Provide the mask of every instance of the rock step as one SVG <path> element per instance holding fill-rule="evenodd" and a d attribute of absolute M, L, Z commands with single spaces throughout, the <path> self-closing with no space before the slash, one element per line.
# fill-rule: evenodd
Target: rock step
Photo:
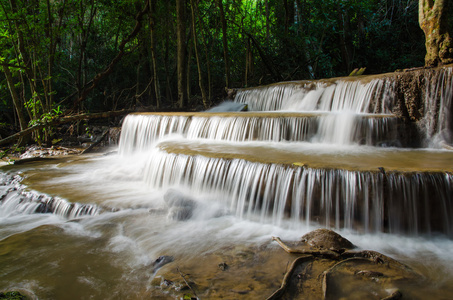
<path fill-rule="evenodd" d="M 411 140 L 402 137 L 411 137 L 410 130 L 400 119 L 388 114 L 367 114 L 322 112 L 308 113 L 270 112 L 236 112 L 232 113 L 169 113 L 133 114 L 128 116 L 123 124 L 120 142 L 120 152 L 127 153 L 136 150 L 148 150 L 154 142 L 171 134 L 178 134 L 190 139 L 208 139 L 222 141 L 270 141 L 274 142 L 287 141 L 308 141 L 318 143 L 357 144 L 379 146 L 407 146 Z"/>
<path fill-rule="evenodd" d="M 255 142 L 245 143 L 237 143 L 215 142 L 203 140 L 192 141 L 180 140 L 168 140 L 158 144 L 160 149 L 169 153 L 182 154 L 192 156 L 203 156 L 212 158 L 239 159 L 266 164 L 274 164 L 291 165 L 297 167 L 308 167 L 318 169 L 340 169 L 356 171 L 371 171 L 416 172 L 453 172 L 453 151 L 417 149 L 409 149 L 366 147 L 347 146 L 343 147 L 332 145 L 301 143 L 272 144 Z"/>

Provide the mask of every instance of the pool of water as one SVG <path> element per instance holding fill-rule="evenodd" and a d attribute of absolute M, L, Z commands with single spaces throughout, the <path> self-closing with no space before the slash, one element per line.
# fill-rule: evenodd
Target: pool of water
<path fill-rule="evenodd" d="M 174 281 L 189 273 L 192 280 L 198 282 L 198 292 L 206 298 L 225 298 L 264 299 L 279 287 L 284 272 L 292 258 L 271 241 L 271 236 L 278 236 L 285 240 L 297 240 L 304 234 L 317 227 L 316 223 L 295 226 L 293 222 L 282 222 L 278 226 L 259 218 L 240 218 L 212 193 L 196 194 L 181 187 L 170 187 L 193 199 L 197 204 L 189 221 L 172 218 L 164 197 L 169 187 L 161 188 L 150 187 L 144 180 L 145 167 L 140 153 L 132 156 L 100 155 L 62 157 L 48 162 L 38 162 L 17 166 L 2 166 L 2 176 L 19 174 L 23 179 L 11 193 L 26 192 L 60 198 L 71 203 L 91 204 L 99 208 L 95 213 L 74 218 L 53 214 L 32 214 L 7 207 L 4 200 L 0 206 L 0 290 L 19 290 L 38 299 L 138 299 L 149 297 L 174 299 L 177 292 L 162 292 L 162 279 L 173 276 Z M 423 286 L 417 286 L 411 293 L 422 298 L 445 299 L 453 298 L 453 240 L 440 235 L 412 236 L 373 233 L 362 234 L 352 231 L 338 231 L 360 248 L 379 251 L 408 265 L 426 278 Z M 224 261 L 239 268 L 231 268 L 230 273 L 219 271 L 217 265 Z M 171 258 L 164 264 L 159 264 L 162 256 Z"/>

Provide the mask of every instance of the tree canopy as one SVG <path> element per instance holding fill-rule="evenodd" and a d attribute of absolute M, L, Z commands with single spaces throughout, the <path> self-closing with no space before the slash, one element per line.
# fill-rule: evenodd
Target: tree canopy
<path fill-rule="evenodd" d="M 95 112 L 143 106 L 159 109 L 202 109 L 224 98 L 225 89 L 252 86 L 283 80 L 313 79 L 348 75 L 355 68 L 366 67 L 366 73 L 380 73 L 402 68 L 423 66 L 425 53 L 424 36 L 418 22 L 419 0 L 261 0 L 218 0 L 214 1 L 194 0 L 5 0 L 0 5 L 0 100 L 2 121 L 16 124 L 22 128 L 70 112 Z"/>

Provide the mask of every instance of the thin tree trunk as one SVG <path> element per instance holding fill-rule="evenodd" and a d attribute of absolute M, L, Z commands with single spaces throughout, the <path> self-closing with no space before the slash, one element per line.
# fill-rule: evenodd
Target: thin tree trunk
<path fill-rule="evenodd" d="M 161 107 L 161 98 L 159 80 L 157 70 L 157 61 L 155 47 L 155 34 L 154 30 L 156 18 L 155 20 L 156 2 L 155 4 L 156 0 L 148 0 L 150 9 L 149 15 L 150 35 L 150 44 L 152 60 L 152 65 L 154 81 L 154 86 L 156 101 L 156 107 L 159 108 Z"/>
<path fill-rule="evenodd" d="M 186 57 L 187 47 L 186 42 L 185 1 L 183 0 L 176 0 L 176 13 L 177 35 L 177 75 L 178 97 L 178 103 L 180 108 L 184 108 L 187 106 L 186 73 Z"/>
<path fill-rule="evenodd" d="M 202 39 L 202 41 L 204 45 L 205 54 L 207 71 L 208 85 L 208 100 L 209 104 L 210 104 L 212 97 L 212 91 L 211 76 L 210 57 L 208 49 L 208 45 L 206 41 L 204 32 L 203 27 L 203 18 L 201 18 L 199 13 L 199 9 L 197 9 L 196 14 L 197 12 L 197 16 L 198 22 L 199 22 L 201 27 L 200 31 Z"/>
<path fill-rule="evenodd" d="M 187 50 L 186 63 L 186 69 L 185 67 L 186 73 L 186 81 L 185 79 L 186 86 L 185 86 L 187 98 L 187 102 L 186 107 L 190 104 L 191 91 L 191 62 L 193 51 L 193 43 L 190 43 L 190 38 L 192 34 L 191 31 L 191 25 L 189 29 L 189 33 L 187 36 L 187 40 L 186 44 L 188 48 Z"/>
<path fill-rule="evenodd" d="M 266 40 L 269 40 L 270 36 L 270 17 L 269 4 L 269 0 L 265 0 L 265 6 L 266 24 Z"/>
<path fill-rule="evenodd" d="M 14 85 L 14 83 L 12 75 L 9 69 L 9 67 L 4 64 L 2 64 L 3 69 L 7 82 L 13 102 L 18 118 L 21 130 L 27 129 L 28 125 L 23 114 L 22 105 L 20 98 Z"/>
<path fill-rule="evenodd" d="M 275 81 L 280 81 L 283 79 L 282 78 L 280 74 L 267 56 L 262 49 L 259 44 L 253 36 L 253 35 L 247 32 L 244 32 L 251 40 L 253 44 L 257 50 L 259 55 L 265 66 L 271 74 L 271 75 Z"/>
<path fill-rule="evenodd" d="M 23 35 L 23 30 L 20 28 L 18 20 L 15 20 L 14 24 L 16 28 L 18 48 L 18 51 L 25 66 L 24 71 L 28 80 L 30 87 L 33 100 L 34 101 L 33 106 L 33 117 L 36 118 L 37 116 L 36 106 L 40 99 L 39 94 L 36 87 L 36 73 L 34 67 L 32 63 L 32 59 L 29 54 L 26 50 L 25 45 L 25 41 Z M 16 0 L 9 0 L 10 4 L 11 10 L 14 14 L 18 14 L 18 8 Z"/>
<path fill-rule="evenodd" d="M 133 39 L 139 32 L 142 26 L 141 21 L 143 16 L 148 10 L 148 3 L 147 1 L 145 8 L 137 14 L 136 18 L 136 22 L 135 26 L 133 30 L 121 43 L 118 47 L 119 51 L 118 53 L 104 70 L 104 71 L 96 75 L 92 81 L 90 86 L 84 89 L 81 94 L 76 100 L 73 105 L 73 109 L 75 110 L 81 102 L 85 100 L 88 95 L 97 85 L 101 80 L 112 73 L 114 68 L 116 65 L 126 53 L 124 49 L 127 43 Z"/>
<path fill-rule="evenodd" d="M 196 31 L 195 6 L 194 0 L 190 0 L 191 4 L 192 23 L 193 43 L 194 43 L 196 62 L 197 62 L 198 76 L 199 85 L 202 96 L 202 100 L 204 108 L 208 108 L 209 104 L 207 99 L 206 92 L 204 85 L 201 67 L 200 59 L 198 49 L 198 40 Z"/>
<path fill-rule="evenodd" d="M 222 34 L 223 50 L 224 54 L 225 76 L 225 88 L 229 88 L 230 86 L 230 65 L 228 49 L 227 30 L 227 24 L 223 5 L 222 0 L 217 0 L 218 5 L 220 13 L 221 22 L 222 30 Z"/>

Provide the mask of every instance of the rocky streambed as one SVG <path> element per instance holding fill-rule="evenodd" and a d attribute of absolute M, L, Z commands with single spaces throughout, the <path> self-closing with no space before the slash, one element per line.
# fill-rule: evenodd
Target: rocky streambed
<path fill-rule="evenodd" d="M 320 299 L 407 299 L 422 298 L 424 277 L 409 267 L 387 256 L 372 250 L 359 250 L 350 242 L 333 231 L 325 229 L 318 229 L 303 236 L 299 242 L 290 241 L 285 243 L 275 236 L 269 243 L 258 246 L 235 246 L 222 249 L 218 251 L 204 253 L 199 257 L 191 259 L 170 261 L 159 270 L 151 283 L 153 289 L 152 296 L 158 298 L 173 297 L 177 299 Z"/>

